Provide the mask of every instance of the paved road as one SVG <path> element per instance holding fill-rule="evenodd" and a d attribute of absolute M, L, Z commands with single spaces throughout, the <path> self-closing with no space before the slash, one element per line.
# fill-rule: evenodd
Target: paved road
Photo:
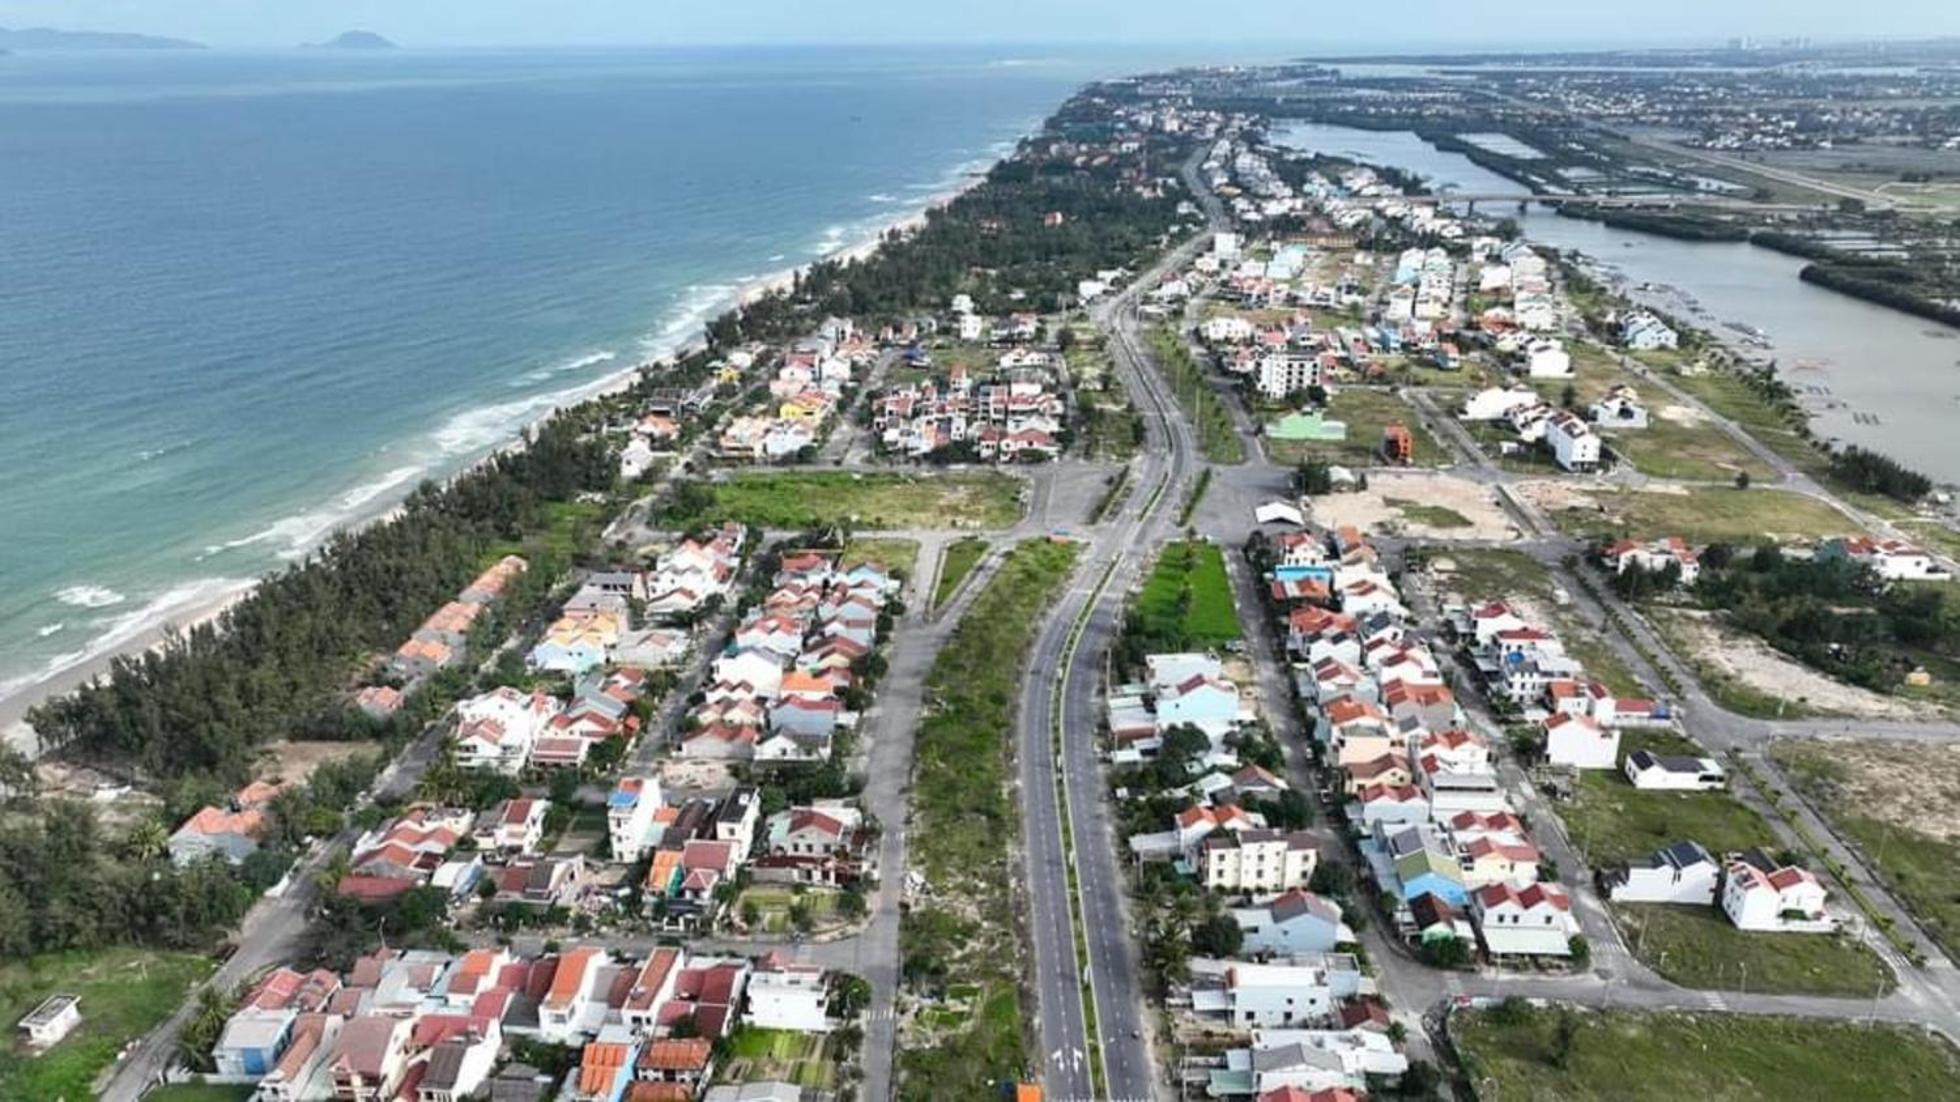
<path fill-rule="evenodd" d="M 1041 1078 L 1050 1098 L 1097 1098 L 1089 1064 L 1091 1048 L 1100 1050 L 1107 1099 L 1146 1099 L 1163 1089 L 1152 1057 L 1150 1020 L 1128 908 L 1127 883 L 1119 859 L 1098 746 L 1100 674 L 1130 590 L 1157 547 L 1174 532 L 1176 513 L 1188 495 L 1200 464 L 1194 432 L 1143 351 L 1134 310 L 1138 295 L 1190 260 L 1208 241 L 1203 237 L 1184 244 L 1092 312 L 1107 334 L 1115 368 L 1145 421 L 1147 442 L 1132 471 L 1133 490 L 1117 511 L 1087 533 L 1087 547 L 1074 584 L 1044 625 L 1036 641 L 1021 701 L 1019 763 L 1038 1004 Z M 1086 958 L 1077 949 L 1070 912 L 1079 906 Z M 1065 816 L 1073 843 L 1074 893 L 1069 888 L 1070 855 L 1061 835 Z M 1084 983 L 1098 1034 L 1090 1036 L 1084 1013 Z M 1184 168 L 1188 180 L 1195 177 L 1196 158 Z"/>

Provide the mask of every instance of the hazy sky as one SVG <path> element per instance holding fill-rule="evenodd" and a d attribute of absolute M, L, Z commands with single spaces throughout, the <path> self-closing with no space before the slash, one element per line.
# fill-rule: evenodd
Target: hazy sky
<path fill-rule="evenodd" d="M 0 25 L 136 31 L 187 37 L 221 46 L 286 46 L 353 28 L 370 29 L 411 46 L 616 45 L 760 42 L 1044 42 L 1259 43 L 1377 49 L 1409 46 L 1714 42 L 1734 35 L 1846 37 L 1960 35 L 1960 0 L 1642 0 L 1637 4 L 1590 0 L 1212 0 L 516 0 L 0 0 Z"/>

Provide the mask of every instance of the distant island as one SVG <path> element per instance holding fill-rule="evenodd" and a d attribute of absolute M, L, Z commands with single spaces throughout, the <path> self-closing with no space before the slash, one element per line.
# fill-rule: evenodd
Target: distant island
<path fill-rule="evenodd" d="M 309 48 L 348 50 L 390 50 L 398 48 L 395 43 L 378 34 L 362 30 L 349 30 L 326 42 L 314 44 L 309 44 Z"/>
<path fill-rule="evenodd" d="M 11 29 L 0 27 L 0 52 L 46 50 L 136 50 L 203 49 L 203 44 L 186 40 L 133 33 L 59 30 L 48 28 Z"/>

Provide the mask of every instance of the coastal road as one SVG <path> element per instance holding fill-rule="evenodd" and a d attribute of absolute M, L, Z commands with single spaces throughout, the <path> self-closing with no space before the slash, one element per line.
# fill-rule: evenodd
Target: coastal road
<path fill-rule="evenodd" d="M 1127 596 L 1156 547 L 1174 531 L 1176 511 L 1190 492 L 1200 465 L 1194 433 L 1141 349 L 1134 309 L 1139 295 L 1190 260 L 1207 242 L 1201 237 L 1177 248 L 1092 313 L 1109 338 L 1112 359 L 1135 407 L 1144 414 L 1147 442 L 1132 471 L 1133 489 L 1121 508 L 1090 531 L 1074 583 L 1038 633 L 1024 685 L 1019 723 L 1019 770 L 1039 1017 L 1041 1078 L 1050 1098 L 1149 1099 L 1159 1092 L 1141 972 L 1100 760 L 1098 703 L 1103 663 L 1119 628 Z M 1090 1061 L 1103 1065 L 1104 1088 L 1097 1092 Z M 1074 935 L 1079 907 L 1081 952 Z"/>

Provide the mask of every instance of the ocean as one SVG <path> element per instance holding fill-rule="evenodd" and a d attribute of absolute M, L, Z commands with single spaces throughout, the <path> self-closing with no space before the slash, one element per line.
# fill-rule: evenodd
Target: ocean
<path fill-rule="evenodd" d="M 305 555 L 335 529 L 382 513 L 419 480 L 452 472 L 507 440 L 542 413 L 689 339 L 747 283 L 856 245 L 991 163 L 1083 81 L 1153 63 L 1137 56 L 1002 47 L 333 54 L 329 52 L 20 54 L 0 59 L 0 590 L 0 699 L 101 658 Z"/>

